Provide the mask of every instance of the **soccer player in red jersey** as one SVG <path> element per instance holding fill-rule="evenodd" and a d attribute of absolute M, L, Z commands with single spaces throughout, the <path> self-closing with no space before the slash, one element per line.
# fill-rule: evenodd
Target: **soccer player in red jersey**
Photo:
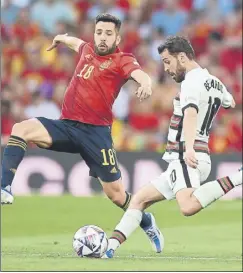
<path fill-rule="evenodd" d="M 53 120 L 42 117 L 26 120 L 14 125 L 7 145 L 4 151 L 3 162 L 1 197 L 1 204 L 12 203 L 14 199 L 11 190 L 11 185 L 16 171 L 24 156 L 28 141 L 34 143 L 42 148 L 55 151 L 80 154 L 90 169 L 90 175 L 99 179 L 104 191 L 114 204 L 126 211 L 131 199 L 131 194 L 125 191 L 122 181 L 111 136 L 112 114 L 112 106 L 123 84 L 130 78 L 136 81 L 140 86 L 135 93 L 141 101 L 151 95 L 151 79 L 142 69 L 133 55 L 121 52 L 118 47 L 121 40 L 119 33 L 121 21 L 110 14 L 102 14 L 96 17 L 95 25 L 94 42 L 89 43 L 74 37 L 70 37 L 66 34 L 56 36 L 47 51 L 54 50 L 61 42 L 79 54 L 79 61 L 65 93 L 60 120 Z M 149 238 L 156 252 L 161 252 L 161 234 L 156 225 L 152 213 L 143 213 L 141 226 Z"/>

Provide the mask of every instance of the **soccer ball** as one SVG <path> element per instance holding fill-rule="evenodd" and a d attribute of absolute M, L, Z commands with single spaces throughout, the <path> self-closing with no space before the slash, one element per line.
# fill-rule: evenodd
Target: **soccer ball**
<path fill-rule="evenodd" d="M 105 252 L 106 252 L 108 245 L 108 239 L 105 232 L 100 228 L 94 225 L 87 225 L 82 227 L 75 233 L 75 234 L 73 238 L 73 247 L 75 251 L 79 257 L 85 257 L 98 258 L 102 257 Z"/>

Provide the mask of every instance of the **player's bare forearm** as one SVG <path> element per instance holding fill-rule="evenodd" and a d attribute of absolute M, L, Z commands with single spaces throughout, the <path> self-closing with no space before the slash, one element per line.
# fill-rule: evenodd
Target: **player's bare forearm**
<path fill-rule="evenodd" d="M 77 52 L 78 52 L 79 48 L 82 43 L 84 43 L 84 41 L 78 38 L 69 36 L 65 36 L 62 41 L 62 43 L 66 44 L 67 46 Z"/>
<path fill-rule="evenodd" d="M 184 134 L 186 151 L 190 151 L 194 149 L 193 148 L 196 136 L 197 126 L 197 112 L 195 108 L 191 107 L 190 107 L 185 110 L 184 115 L 183 126 L 183 130 Z"/>
<path fill-rule="evenodd" d="M 84 41 L 78 38 L 74 37 L 68 36 L 68 34 L 65 34 L 61 35 L 57 35 L 53 40 L 53 41 L 52 45 L 46 50 L 49 51 L 57 47 L 59 45 L 57 44 L 63 43 L 69 47 L 71 49 L 77 52 L 78 52 L 80 45 L 85 42 Z"/>
<path fill-rule="evenodd" d="M 142 86 L 150 86 L 151 88 L 152 83 L 151 79 L 148 74 L 141 70 L 141 69 L 137 69 L 135 70 L 131 73 L 131 77 L 139 84 Z"/>
<path fill-rule="evenodd" d="M 140 99 L 140 101 L 147 98 L 152 95 L 152 83 L 151 79 L 148 74 L 141 70 L 142 69 L 136 69 L 138 70 L 134 70 L 131 74 L 131 76 L 140 86 L 136 92 L 137 97 L 141 98 Z"/>

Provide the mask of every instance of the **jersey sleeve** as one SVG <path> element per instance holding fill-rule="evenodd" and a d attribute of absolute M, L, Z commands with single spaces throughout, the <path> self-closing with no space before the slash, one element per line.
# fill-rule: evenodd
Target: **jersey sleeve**
<path fill-rule="evenodd" d="M 86 42 L 84 42 L 80 44 L 78 51 L 78 55 L 81 56 L 83 49 L 86 44 L 89 44 Z"/>
<path fill-rule="evenodd" d="M 192 107 L 196 109 L 196 110 L 198 114 L 199 106 L 200 94 L 201 86 L 200 88 L 200 83 L 195 83 L 195 81 L 188 82 L 190 80 L 183 82 L 181 86 L 180 101 L 181 108 L 184 115 L 184 112 L 187 108 Z"/>
<path fill-rule="evenodd" d="M 223 107 L 226 109 L 230 108 L 233 100 L 233 96 L 228 92 L 225 86 L 223 86 L 223 90 L 221 91 L 223 91 L 222 106 Z"/>
<path fill-rule="evenodd" d="M 128 79 L 131 75 L 132 72 L 137 69 L 141 69 L 141 68 L 135 57 L 131 55 L 126 55 L 121 57 L 120 66 L 121 75 L 124 79 Z"/>

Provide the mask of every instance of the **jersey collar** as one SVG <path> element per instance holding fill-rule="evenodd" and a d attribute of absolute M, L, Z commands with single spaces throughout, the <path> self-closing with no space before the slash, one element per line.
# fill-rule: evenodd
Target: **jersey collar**
<path fill-rule="evenodd" d="M 198 67 L 194 68 L 186 73 L 185 76 L 185 78 L 189 77 L 187 76 L 198 71 L 201 70 L 207 73 L 208 73 L 207 69 L 203 69 L 202 67 Z"/>

